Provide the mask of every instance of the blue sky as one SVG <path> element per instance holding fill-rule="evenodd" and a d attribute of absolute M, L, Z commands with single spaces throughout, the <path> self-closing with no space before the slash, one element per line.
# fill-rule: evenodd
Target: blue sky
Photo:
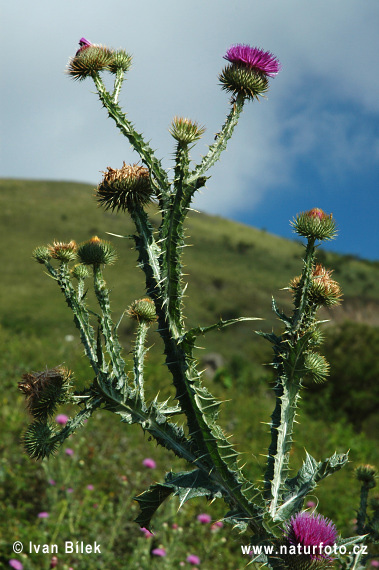
<path fill-rule="evenodd" d="M 74 54 L 80 37 L 115 48 L 123 47 L 133 55 L 133 62 L 120 101 L 138 130 L 142 131 L 166 166 L 171 167 L 172 140 L 167 130 L 174 115 L 190 117 L 208 128 L 193 152 L 195 162 L 206 152 L 228 111 L 228 95 L 220 89 L 217 76 L 225 63 L 222 57 L 232 43 L 246 43 L 273 52 L 282 63 L 282 72 L 271 81 L 268 98 L 247 105 L 227 150 L 211 172 L 212 176 L 203 192 L 196 197 L 195 208 L 256 226 L 286 237 L 292 236 L 288 221 L 298 212 L 318 206 L 332 213 L 339 227 L 339 238 L 328 248 L 372 259 L 379 259 L 378 247 L 379 77 L 378 69 L 379 37 L 379 5 L 377 0 L 319 0 L 315 2 L 300 0 L 194 0 L 187 2 L 176 0 L 127 0 L 37 1 L 15 0 L 2 8 L 3 40 L 1 107 L 2 111 L 0 177 L 83 181 L 97 185 L 106 166 L 120 167 L 123 161 L 136 162 L 138 158 L 100 107 L 91 81 L 73 82 L 63 73 L 68 60 Z"/>

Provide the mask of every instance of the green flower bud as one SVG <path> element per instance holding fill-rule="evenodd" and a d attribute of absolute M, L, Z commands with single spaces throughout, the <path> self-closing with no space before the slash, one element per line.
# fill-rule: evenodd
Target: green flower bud
<path fill-rule="evenodd" d="M 82 264 L 87 265 L 109 265 L 114 263 L 117 259 L 117 255 L 114 248 L 110 242 L 104 241 L 95 236 L 93 238 L 81 244 L 78 249 L 78 256 Z"/>
<path fill-rule="evenodd" d="M 137 207 L 141 207 L 149 203 L 153 194 L 153 189 L 150 180 L 150 175 L 148 169 L 136 164 L 132 165 L 126 165 L 124 161 L 122 169 L 113 169 L 109 167 L 97 189 L 97 198 L 100 204 L 106 207 L 104 209 L 133 211 Z"/>
<path fill-rule="evenodd" d="M 77 264 L 77 265 L 71 269 L 72 276 L 78 280 L 83 280 L 89 277 L 89 273 L 88 268 L 81 264 Z"/>
<path fill-rule="evenodd" d="M 242 63 L 232 63 L 224 68 L 222 72 L 219 76 L 219 79 L 224 90 L 231 92 L 236 95 L 240 94 L 246 98 L 252 100 L 257 99 L 268 91 L 268 80 L 266 76 L 255 69 L 249 67 Z"/>
<path fill-rule="evenodd" d="M 356 478 L 361 482 L 365 484 L 369 488 L 373 488 L 377 485 L 375 480 L 377 471 L 375 467 L 371 465 L 367 464 L 363 465 L 357 467 L 355 471 Z"/>
<path fill-rule="evenodd" d="M 330 367 L 324 356 L 310 351 L 305 354 L 304 359 L 304 365 L 306 369 L 308 375 L 310 375 L 312 379 L 315 383 L 320 383 L 324 382 L 329 374 Z"/>
<path fill-rule="evenodd" d="M 113 51 L 106 47 L 91 44 L 84 49 L 80 49 L 73 58 L 70 59 L 67 69 L 67 73 L 75 80 L 83 80 L 88 77 L 92 77 L 101 71 L 110 69 L 110 65 L 113 63 L 114 53 Z"/>
<path fill-rule="evenodd" d="M 36 459 L 41 459 L 55 453 L 58 447 L 58 443 L 52 440 L 55 433 L 51 425 L 37 420 L 30 425 L 23 436 L 23 441 L 25 450 L 30 457 Z"/>
<path fill-rule="evenodd" d="M 298 214 L 295 219 L 291 223 L 295 232 L 299 235 L 308 238 L 312 238 L 320 240 L 331 240 L 337 235 L 336 225 L 333 219 L 332 214 L 328 215 L 319 208 L 314 208 L 308 211 Z"/>
<path fill-rule="evenodd" d="M 179 117 L 175 117 L 172 122 L 172 127 L 168 130 L 174 139 L 183 144 L 189 144 L 201 138 L 205 131 L 205 127 L 199 127 L 198 123 L 186 118 Z"/>
<path fill-rule="evenodd" d="M 75 259 L 76 257 L 77 245 L 75 241 L 71 240 L 69 243 L 59 242 L 53 242 L 53 245 L 49 245 L 49 251 L 52 258 L 60 260 L 62 262 L 66 263 Z"/>
<path fill-rule="evenodd" d="M 33 251 L 32 255 L 33 257 L 38 263 L 43 264 L 51 259 L 51 253 L 49 248 L 45 246 L 39 246 Z"/>
<path fill-rule="evenodd" d="M 157 317 L 154 302 L 148 298 L 144 298 L 139 300 L 134 301 L 130 306 L 128 310 L 128 313 L 130 317 L 140 322 L 141 321 L 147 323 L 152 323 L 156 321 Z"/>
<path fill-rule="evenodd" d="M 124 50 L 118 50 L 112 54 L 112 58 L 109 64 L 109 71 L 114 74 L 118 71 L 121 70 L 125 72 L 129 70 L 132 60 L 132 56 Z"/>

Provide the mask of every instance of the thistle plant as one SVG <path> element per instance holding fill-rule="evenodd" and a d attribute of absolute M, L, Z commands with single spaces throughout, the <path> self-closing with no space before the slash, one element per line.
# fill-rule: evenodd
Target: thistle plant
<path fill-rule="evenodd" d="M 227 117 L 214 142 L 197 165 L 191 164 L 190 149 L 204 134 L 204 127 L 187 118 L 175 117 L 169 130 L 175 142 L 175 166 L 171 177 L 144 138 L 135 128 L 118 103 L 121 88 L 132 59 L 127 52 L 93 44 L 82 37 L 79 49 L 68 65 L 67 74 L 77 80 L 92 79 L 102 105 L 139 156 L 141 163 L 107 168 L 96 192 L 97 201 L 105 209 L 127 213 L 135 224 L 134 241 L 139 267 L 144 272 L 146 289 L 141 298 L 133 301 L 117 323 L 112 318 L 109 289 L 104 276 L 106 266 L 116 262 L 117 256 L 112 244 L 96 236 L 80 245 L 73 241 L 37 247 L 33 255 L 59 286 L 71 311 L 94 376 L 93 381 L 80 391 L 75 389 L 74 375 L 63 367 L 24 375 L 20 388 L 26 395 L 28 408 L 34 420 L 24 435 L 25 449 L 33 459 L 47 458 L 99 408 L 116 413 L 126 425 L 136 423 L 158 443 L 192 466 L 191 470 L 166 473 L 164 481 L 155 484 L 137 497 L 140 509 L 136 522 L 145 529 L 151 528 L 153 514 L 168 497 L 178 495 L 181 504 L 193 497 L 220 498 L 228 505 L 223 519 L 238 529 L 249 533 L 251 545 L 291 545 L 316 546 L 336 543 L 345 547 L 361 542 L 377 521 L 366 521 L 367 493 L 362 497 L 358 537 L 340 539 L 333 523 L 320 515 L 314 516 L 303 511 L 305 498 L 321 480 L 341 469 L 348 462 L 348 454 L 336 454 L 319 461 L 307 453 L 302 466 L 294 477 L 289 477 L 289 461 L 296 413 L 304 378 L 324 382 L 330 367 L 318 349 L 322 341 L 318 311 L 322 306 L 332 306 L 341 302 L 341 290 L 330 271 L 315 261 L 318 243 L 335 238 L 336 227 L 333 217 L 317 208 L 297 215 L 292 223 L 295 232 L 306 240 L 302 273 L 288 284 L 294 303 L 292 315 L 284 315 L 273 300 L 273 310 L 283 325 L 281 334 L 258 332 L 273 345 L 276 405 L 271 418 L 271 438 L 263 487 L 245 476 L 238 453 L 218 423 L 220 403 L 204 384 L 194 351 L 198 337 L 246 321 L 255 321 L 253 317 L 220 320 L 212 325 L 186 329 L 183 300 L 186 286 L 182 266 L 183 250 L 186 244 L 183 226 L 195 193 L 206 184 L 209 170 L 220 157 L 232 135 L 246 103 L 265 96 L 270 81 L 280 70 L 279 60 L 269 52 L 246 45 L 233 45 L 224 56 L 228 63 L 218 77 L 222 88 L 231 94 Z M 161 400 L 158 393 L 153 400 L 146 400 L 144 366 L 147 332 L 154 327 L 163 341 L 165 364 L 175 389 L 174 402 Z M 289 558 L 273 553 L 259 555 L 256 560 L 269 568 L 321 568 L 332 564 L 333 556 L 303 552 Z M 118 327 L 125 313 L 135 321 L 136 335 L 131 360 L 126 360 L 118 333 Z M 78 406 L 79 411 L 59 428 L 49 421 L 60 405 L 68 402 Z M 155 230 L 148 214 L 152 202 L 162 218 Z M 86 295 L 91 277 L 97 308 L 90 308 Z M 106 73 L 114 77 L 112 89 L 108 90 L 103 80 Z M 359 568 L 359 554 L 348 567 Z"/>

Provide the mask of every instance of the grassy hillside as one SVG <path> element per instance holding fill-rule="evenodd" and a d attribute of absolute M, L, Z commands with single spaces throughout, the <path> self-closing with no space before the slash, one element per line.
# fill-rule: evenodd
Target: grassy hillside
<path fill-rule="evenodd" d="M 64 532 L 72 537 L 74 528 L 78 540 L 99 540 L 107 528 L 103 544 L 112 542 L 105 557 L 93 564 L 92 568 L 118 568 L 117 560 L 128 555 L 131 569 L 163 567 L 163 561 L 152 562 L 149 547 L 172 545 L 172 568 L 202 544 L 202 535 L 195 523 L 197 513 L 208 510 L 206 503 L 198 501 L 188 505 L 180 515 L 170 505 L 157 521 L 158 535 L 148 544 L 131 522 L 136 515 L 136 508 L 129 499 L 153 480 L 161 480 L 167 468 L 182 469 L 183 464 L 144 439 L 139 430 L 122 425 L 109 413 L 98 413 L 70 443 L 75 451 L 74 462 L 67 472 L 67 458 L 62 450 L 57 459 L 40 466 L 22 455 L 18 438 L 28 422 L 23 400 L 15 387 L 23 372 L 54 366 L 63 362 L 74 370 L 78 379 L 85 379 L 90 372 L 85 362 L 71 315 L 57 286 L 31 258 L 31 251 L 39 245 L 75 239 L 78 243 L 95 235 L 113 242 L 120 256 L 117 264 L 106 269 L 105 277 L 112 290 L 112 306 L 116 321 L 133 300 L 145 294 L 143 275 L 136 267 L 136 254 L 131 240 L 108 236 L 107 232 L 126 236 L 134 232 L 128 216 L 105 213 L 96 206 L 91 185 L 64 182 L 1 180 L 0 184 L 1 252 L 3 270 L 0 303 L 0 338 L 3 349 L 0 356 L 1 418 L 3 429 L 0 470 L 2 516 L 0 560 L 6 568 L 10 557 L 6 545 L 24 534 L 29 540 L 38 512 L 49 510 L 51 519 L 38 527 L 48 543 Z M 271 361 L 270 346 L 254 333 L 254 327 L 268 331 L 279 326 L 271 311 L 271 295 L 275 297 L 281 309 L 291 311 L 291 297 L 285 288 L 291 278 L 301 272 L 303 245 L 225 219 L 192 212 L 187 223 L 188 244 L 184 256 L 188 283 L 186 309 L 188 326 L 212 324 L 221 317 L 253 316 L 263 318 L 261 322 L 236 326 L 203 338 L 201 356 L 217 352 L 223 365 L 209 382 L 211 391 L 227 401 L 219 418 L 226 431 L 234 434 L 240 450 L 246 452 L 246 473 L 261 480 L 269 437 L 266 425 L 273 408 L 270 368 L 261 365 Z M 351 462 L 342 472 L 326 481 L 315 493 L 322 513 L 333 518 L 345 535 L 353 532 L 352 524 L 357 506 L 359 487 L 353 476 L 353 468 L 361 462 L 375 463 L 378 459 L 374 402 L 378 370 L 375 357 L 379 336 L 379 263 L 319 251 L 320 260 L 333 271 L 344 292 L 344 306 L 322 315 L 330 320 L 326 355 L 338 373 L 324 389 L 306 390 L 292 458 L 294 470 L 302 463 L 305 448 L 318 459 L 350 449 Z M 201 554 L 203 570 L 244 567 L 246 560 L 237 559 L 241 538 L 231 540 L 228 531 L 208 538 Z M 158 335 L 152 331 L 150 338 L 152 346 L 147 366 L 152 393 L 159 387 L 161 394 L 170 393 L 165 368 L 157 365 L 161 350 Z M 126 317 L 120 327 L 121 339 L 127 355 L 135 330 Z M 33 555 L 24 560 L 25 568 L 49 568 L 48 561 Z M 153 477 L 141 469 L 141 459 L 153 456 L 158 465 Z M 66 558 L 63 567 L 89 568 L 85 557 Z M 88 482 L 95 485 L 98 510 L 94 515 L 86 489 Z M 166 530 L 172 522 L 179 523 L 186 529 L 179 541 Z M 208 508 L 215 520 L 223 513 L 222 505 Z M 362 412 L 358 426 L 354 425 L 354 406 L 359 406 Z M 53 489 L 48 482 L 51 477 L 61 484 Z M 159 217 L 151 208 L 153 223 L 159 225 Z M 75 492 L 69 497 L 63 491 L 72 486 Z M 64 509 L 71 513 L 71 518 L 65 519 Z M 94 524 L 83 524 L 90 518 Z"/>

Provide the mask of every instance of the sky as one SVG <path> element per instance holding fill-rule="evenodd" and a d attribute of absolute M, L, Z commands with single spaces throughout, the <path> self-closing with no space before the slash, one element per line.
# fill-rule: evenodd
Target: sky
<path fill-rule="evenodd" d="M 281 61 L 282 71 L 271 81 L 267 98 L 247 103 L 227 149 L 212 169 L 206 188 L 197 194 L 193 206 L 198 210 L 232 219 L 289 238 L 293 237 L 289 222 L 297 212 L 319 207 L 334 215 L 339 231 L 338 239 L 326 248 L 372 260 L 379 260 L 378 199 L 379 183 L 379 81 L 378 64 L 379 42 L 379 4 L 377 0 L 196 0 L 187 1 L 174 0 L 90 0 L 15 0 L 2 5 L 0 41 L 4 43 L 1 61 L 1 136 L 0 177 L 78 181 L 97 185 L 106 167 L 120 168 L 123 162 L 136 163 L 139 158 L 101 107 L 91 80 L 76 83 L 65 74 L 66 62 L 77 52 L 79 39 L 84 36 L 91 42 L 125 50 L 133 55 L 133 62 L 119 100 L 138 131 L 143 132 L 165 167 L 172 169 L 174 142 L 168 131 L 174 116 L 188 117 L 206 127 L 206 132 L 191 153 L 194 163 L 198 163 L 223 123 L 229 108 L 229 95 L 220 88 L 218 77 L 226 63 L 223 57 L 231 44 L 244 43 L 272 52 Z"/>

